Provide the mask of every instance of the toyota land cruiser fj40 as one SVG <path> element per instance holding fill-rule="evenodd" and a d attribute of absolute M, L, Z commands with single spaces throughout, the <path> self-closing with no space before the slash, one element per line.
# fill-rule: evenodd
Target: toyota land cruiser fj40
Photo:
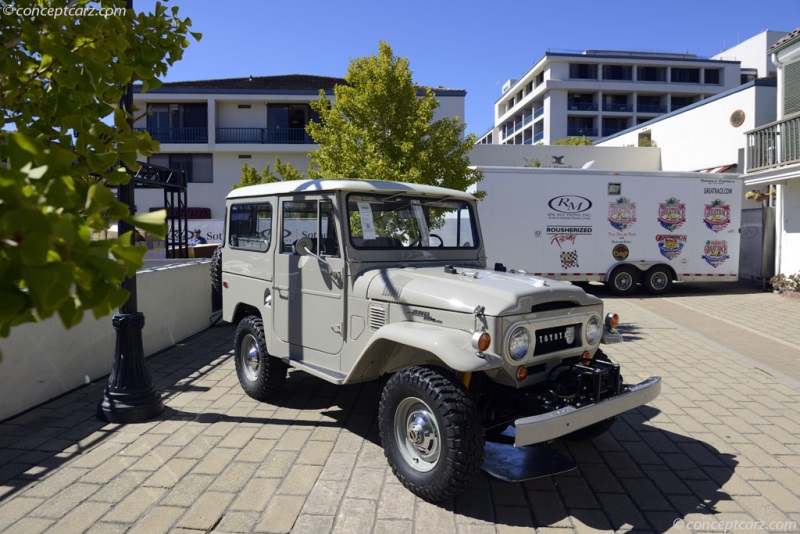
<path fill-rule="evenodd" d="M 607 430 L 618 414 L 647 403 L 660 393 L 660 378 L 654 377 L 634 385 L 624 384 L 619 368 L 598 348 L 601 342 L 620 341 L 615 314 L 604 315 L 602 301 L 573 285 L 497 268 L 488 271 L 474 196 L 463 192 L 423 185 L 361 180 L 293 181 L 237 188 L 227 196 L 225 242 L 212 263 L 212 276 L 221 287 L 224 320 L 238 325 L 234 340 L 235 367 L 243 390 L 261 402 L 274 398 L 283 386 L 290 366 L 337 385 L 384 379 L 378 412 L 379 433 L 387 460 L 398 479 L 412 492 L 429 501 L 440 501 L 463 490 L 483 463 L 485 441 L 506 432 L 517 448 L 543 443 L 565 436 L 590 438 Z"/>

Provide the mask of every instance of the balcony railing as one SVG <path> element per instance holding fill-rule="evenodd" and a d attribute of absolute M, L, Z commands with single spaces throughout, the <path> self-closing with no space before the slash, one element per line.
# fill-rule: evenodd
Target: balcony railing
<path fill-rule="evenodd" d="M 589 102 L 568 102 L 568 109 L 571 111 L 598 111 L 598 104 Z"/>
<path fill-rule="evenodd" d="M 538 132 L 540 133 L 535 133 L 533 137 L 533 143 L 536 143 L 542 141 L 544 137 L 544 132 Z"/>
<path fill-rule="evenodd" d="M 634 107 L 630 104 L 624 103 L 604 103 L 602 109 L 606 112 L 632 112 Z"/>
<path fill-rule="evenodd" d="M 216 128 L 216 143 L 248 143 L 271 144 L 310 144 L 314 143 L 313 139 L 308 135 L 304 128 Z"/>
<path fill-rule="evenodd" d="M 663 114 L 667 112 L 667 105 L 647 104 L 637 104 L 637 112 L 642 113 Z"/>
<path fill-rule="evenodd" d="M 567 135 L 571 137 L 580 137 L 584 136 L 589 137 L 596 137 L 598 134 L 598 130 L 595 128 L 586 128 L 572 127 L 568 127 Z"/>
<path fill-rule="evenodd" d="M 162 143 L 208 143 L 208 129 L 205 127 L 162 127 L 160 128 L 137 128 L 136 131 L 142 131 L 149 132 L 152 139 L 156 140 Z"/>
<path fill-rule="evenodd" d="M 792 164 L 800 163 L 800 114 L 795 116 L 763 126 L 747 133 L 747 165 L 746 172 L 755 171 Z"/>
<path fill-rule="evenodd" d="M 534 120 L 540 117 L 544 114 L 544 107 L 540 107 L 534 111 L 533 116 Z"/>

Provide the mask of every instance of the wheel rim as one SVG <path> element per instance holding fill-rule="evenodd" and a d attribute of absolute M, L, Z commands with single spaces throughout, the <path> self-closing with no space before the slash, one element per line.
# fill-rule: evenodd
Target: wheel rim
<path fill-rule="evenodd" d="M 398 406 L 394 419 L 395 435 L 401 455 L 408 465 L 420 472 L 428 472 L 435 468 L 438 462 L 441 451 L 441 443 L 439 427 L 433 414 L 427 404 L 418 398 L 405 398 Z"/>
<path fill-rule="evenodd" d="M 669 282 L 668 277 L 664 272 L 659 271 L 652 274 L 650 278 L 650 283 L 652 288 L 659 291 L 663 290 L 667 287 Z"/>
<path fill-rule="evenodd" d="M 248 381 L 256 381 L 258 377 L 260 368 L 260 362 L 257 341 L 253 335 L 247 334 L 242 341 L 239 353 L 240 364 Z"/>
<path fill-rule="evenodd" d="M 623 272 L 618 274 L 615 278 L 615 285 L 618 289 L 622 291 L 626 291 L 630 289 L 633 285 L 633 276 L 627 272 Z"/>

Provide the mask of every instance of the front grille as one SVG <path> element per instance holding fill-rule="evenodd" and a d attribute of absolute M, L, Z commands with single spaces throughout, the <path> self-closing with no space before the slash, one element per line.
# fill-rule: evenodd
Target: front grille
<path fill-rule="evenodd" d="M 534 338 L 535 342 L 534 356 L 546 354 L 581 346 L 581 324 L 573 324 L 536 330 Z"/>

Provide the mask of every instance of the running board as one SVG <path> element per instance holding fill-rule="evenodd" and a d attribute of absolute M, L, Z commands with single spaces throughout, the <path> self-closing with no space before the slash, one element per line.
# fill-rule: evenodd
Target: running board
<path fill-rule="evenodd" d="M 294 359 L 287 357 L 281 359 L 287 364 L 293 367 L 304 371 L 312 375 L 337 385 L 343 384 L 348 375 L 313 364 Z"/>

